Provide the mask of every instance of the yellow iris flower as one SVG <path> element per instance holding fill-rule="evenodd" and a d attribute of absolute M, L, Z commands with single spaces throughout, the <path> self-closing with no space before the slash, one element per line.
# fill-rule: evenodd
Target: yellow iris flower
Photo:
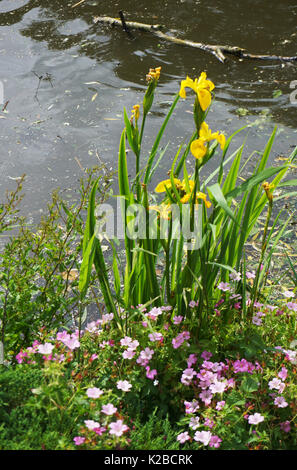
<path fill-rule="evenodd" d="M 211 102 L 211 92 L 215 86 L 212 81 L 206 78 L 207 76 L 205 72 L 202 72 L 199 78 L 194 80 L 188 77 L 184 80 L 182 80 L 180 89 L 179 94 L 181 98 L 186 98 L 185 88 L 190 88 L 196 92 L 199 103 L 204 112 L 209 106 Z"/>
<path fill-rule="evenodd" d="M 215 139 L 220 145 L 222 150 L 224 149 L 226 140 L 224 135 L 217 132 L 212 133 L 212 132 L 208 125 L 204 122 L 203 122 L 200 129 L 199 134 L 199 139 L 194 140 L 191 145 L 190 149 L 195 158 L 202 159 L 206 153 L 207 149 L 205 143 Z"/>
<path fill-rule="evenodd" d="M 174 177 L 174 182 L 176 186 L 177 190 L 181 191 L 182 195 L 180 202 L 183 204 L 187 203 L 190 199 L 191 196 L 194 189 L 195 183 L 193 180 L 188 180 L 188 186 L 185 180 L 182 181 Z M 165 186 L 169 190 L 172 186 L 170 178 L 159 183 L 156 188 L 155 191 L 159 193 L 166 191 Z M 149 209 L 157 210 L 160 214 L 162 218 L 167 218 L 167 216 L 170 205 L 163 204 L 160 206 L 164 206 L 164 209 L 159 206 L 150 206 Z M 203 200 L 207 208 L 211 207 L 211 203 L 205 199 L 208 197 L 204 193 L 200 192 L 196 192 L 196 202 L 200 199 Z M 189 187 L 189 192 L 188 190 Z"/>
<path fill-rule="evenodd" d="M 161 218 L 169 220 L 170 218 L 171 209 L 171 205 L 169 204 L 162 204 L 158 206 L 157 205 L 151 206 L 149 206 L 149 210 L 154 210 L 158 212 Z"/>
<path fill-rule="evenodd" d="M 201 192 L 197 192 L 196 195 L 196 201 L 197 203 L 199 199 L 204 201 L 205 204 L 207 208 L 211 207 L 211 202 L 207 200 L 207 195 Z M 182 199 L 181 197 L 181 203 L 183 204 L 187 203 L 190 199 L 191 195 L 191 193 L 187 193 Z"/>
<path fill-rule="evenodd" d="M 160 67 L 154 68 L 156 69 L 150 68 L 148 74 L 146 76 L 146 80 L 149 82 L 153 80 L 158 80 L 160 76 L 161 69 L 161 65 Z"/>
<path fill-rule="evenodd" d="M 201 139 L 195 139 L 191 144 L 190 148 L 191 152 L 196 159 L 202 159 L 205 155 L 207 151 L 207 149 L 205 145 L 205 141 Z"/>
<path fill-rule="evenodd" d="M 272 192 L 275 187 L 276 186 L 272 183 L 264 182 L 262 185 L 263 188 L 269 201 L 272 201 L 273 197 Z"/>
<path fill-rule="evenodd" d="M 168 190 L 172 188 L 171 179 L 167 179 L 159 183 L 155 189 L 155 192 L 159 193 L 164 192 L 166 191 L 165 186 Z M 184 180 L 182 181 L 176 178 L 174 178 L 174 182 L 177 189 L 180 190 L 187 192 L 187 188 L 186 181 Z M 193 190 L 194 186 L 194 182 L 193 180 L 189 180 L 188 182 L 190 190 L 191 191 Z"/>
<path fill-rule="evenodd" d="M 166 191 L 165 186 L 168 190 L 172 188 L 172 186 L 171 179 L 167 179 L 159 183 L 155 189 L 155 192 L 160 193 L 164 192 Z M 175 178 L 174 177 L 174 182 L 178 190 L 182 188 L 182 183 L 179 179 Z"/>
<path fill-rule="evenodd" d="M 135 116 L 135 120 L 138 121 L 140 114 L 140 105 L 134 105 L 132 111 L 131 119 L 133 119 Z"/>

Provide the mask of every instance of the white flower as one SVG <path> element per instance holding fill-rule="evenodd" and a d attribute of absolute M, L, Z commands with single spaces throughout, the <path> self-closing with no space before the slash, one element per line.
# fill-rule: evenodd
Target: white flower
<path fill-rule="evenodd" d="M 286 291 L 282 294 L 287 298 L 292 298 L 296 295 L 292 292 L 287 290 L 288 291 Z"/>
<path fill-rule="evenodd" d="M 212 393 L 212 394 L 219 393 L 223 393 L 226 388 L 227 385 L 226 382 L 219 381 L 215 380 L 216 381 L 212 384 L 211 384 L 209 388 Z"/>
<path fill-rule="evenodd" d="M 130 390 L 132 386 L 127 380 L 121 381 L 121 380 L 117 382 L 117 387 L 118 389 L 123 391 L 126 392 L 130 391 Z"/>
<path fill-rule="evenodd" d="M 282 381 L 276 378 L 275 378 L 268 383 L 269 389 L 274 389 L 279 390 L 281 386 L 282 382 Z"/>
<path fill-rule="evenodd" d="M 93 420 L 85 420 L 84 422 L 86 426 L 89 430 L 93 430 L 97 428 L 100 428 L 100 424 L 97 422 Z"/>
<path fill-rule="evenodd" d="M 255 413 L 255 414 L 249 416 L 248 419 L 249 424 L 253 424 L 255 425 L 259 424 L 259 423 L 264 421 L 264 417 L 260 414 L 259 413 Z"/>
<path fill-rule="evenodd" d="M 207 431 L 196 431 L 194 438 L 197 442 L 201 442 L 204 446 L 207 446 L 209 443 L 212 436 L 211 432 Z"/>
<path fill-rule="evenodd" d="M 284 408 L 288 406 L 288 404 L 285 400 L 284 397 L 280 396 L 278 397 L 276 397 L 274 401 L 274 404 L 280 408 Z"/>
<path fill-rule="evenodd" d="M 55 346 L 50 343 L 47 343 L 39 345 L 37 350 L 40 354 L 49 355 L 51 354 Z"/>
<path fill-rule="evenodd" d="M 198 417 L 192 417 L 190 421 L 189 426 L 191 429 L 196 430 L 200 425 L 199 420 L 200 422 L 200 418 Z"/>

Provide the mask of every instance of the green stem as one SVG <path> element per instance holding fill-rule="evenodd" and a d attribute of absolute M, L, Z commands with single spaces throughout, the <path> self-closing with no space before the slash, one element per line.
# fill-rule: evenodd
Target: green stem
<path fill-rule="evenodd" d="M 139 176 L 140 170 L 140 161 L 141 147 L 144 130 L 145 122 L 146 118 L 146 114 L 144 114 L 142 121 L 141 129 L 138 142 L 138 147 L 136 157 L 136 178 L 135 176 L 136 184 L 136 189 L 137 199 L 139 203 L 141 199 L 140 174 Z"/>
<path fill-rule="evenodd" d="M 250 308 L 250 316 L 252 316 L 254 308 L 254 304 L 257 299 L 258 285 L 261 268 L 267 246 L 266 247 L 266 242 L 268 227 L 272 212 L 273 201 L 272 197 L 270 200 L 269 198 L 269 205 L 268 207 L 266 221 L 263 234 L 262 241 L 261 253 L 258 266 L 254 284 L 253 289 Z"/>

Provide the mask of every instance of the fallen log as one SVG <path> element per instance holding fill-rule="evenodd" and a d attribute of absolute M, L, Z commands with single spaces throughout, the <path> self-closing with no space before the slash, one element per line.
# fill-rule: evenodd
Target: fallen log
<path fill-rule="evenodd" d="M 169 30 L 170 35 L 162 32 L 163 26 L 158 24 L 154 25 L 124 20 L 125 28 L 129 30 L 136 30 L 149 32 L 162 40 L 168 41 L 179 45 L 191 47 L 206 51 L 214 55 L 219 61 L 223 63 L 227 60 L 225 54 L 233 55 L 241 59 L 282 61 L 284 62 L 297 61 L 297 56 L 293 56 L 263 55 L 250 54 L 243 48 L 235 46 L 223 45 L 211 45 L 178 38 L 174 36 L 173 32 Z M 118 26 L 123 27 L 123 17 L 119 18 L 120 19 L 106 16 L 102 17 L 94 17 L 93 19 L 94 23 L 103 23 L 112 26 Z"/>

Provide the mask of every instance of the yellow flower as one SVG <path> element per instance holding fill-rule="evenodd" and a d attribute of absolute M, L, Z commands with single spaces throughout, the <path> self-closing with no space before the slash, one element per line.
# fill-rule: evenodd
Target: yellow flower
<path fill-rule="evenodd" d="M 155 189 L 155 192 L 160 193 L 164 192 L 166 191 L 165 186 L 168 190 L 172 188 L 172 186 L 171 179 L 167 179 L 159 183 Z M 176 178 L 174 178 L 174 182 L 177 188 L 178 189 L 182 187 L 182 184 L 180 180 Z"/>
<path fill-rule="evenodd" d="M 196 195 L 196 201 L 197 203 L 199 199 L 203 200 L 207 208 L 211 207 L 211 202 L 209 201 L 207 201 L 207 197 L 204 193 L 200 192 L 197 192 Z M 190 199 L 192 194 L 192 192 L 185 194 L 181 199 L 181 203 L 183 204 L 187 203 Z"/>
<path fill-rule="evenodd" d="M 262 186 L 266 193 L 266 195 L 270 202 L 273 198 L 272 191 L 275 187 L 275 185 L 271 183 L 265 182 L 262 185 Z"/>
<path fill-rule="evenodd" d="M 219 134 L 219 132 L 212 132 L 208 125 L 204 121 L 200 128 L 199 135 L 199 139 L 194 140 L 191 145 L 190 149 L 195 158 L 202 159 L 206 153 L 207 149 L 205 143 L 213 140 L 217 140 L 220 145 L 222 150 L 224 149 L 225 145 L 225 138 L 224 134 Z"/>
<path fill-rule="evenodd" d="M 205 123 L 207 122 L 203 122 L 200 129 L 199 134 L 200 139 L 201 139 L 206 142 L 208 142 L 212 140 L 217 140 L 223 150 L 225 146 L 225 138 L 224 134 L 219 134 L 219 132 L 214 132 L 213 134 L 210 128 L 209 130 L 209 126 Z"/>
<path fill-rule="evenodd" d="M 140 105 L 134 105 L 132 111 L 131 119 L 133 119 L 135 116 L 135 120 L 138 121 L 140 114 Z"/>
<path fill-rule="evenodd" d="M 217 132 L 216 131 L 213 135 L 214 137 L 220 145 L 222 150 L 224 149 L 226 141 L 225 136 L 224 134 L 220 134 Z"/>
<path fill-rule="evenodd" d="M 203 111 L 205 111 L 209 106 L 211 102 L 211 94 L 210 92 L 214 89 L 215 85 L 211 81 L 206 78 L 207 77 L 205 72 L 202 72 L 198 80 L 197 77 L 194 81 L 187 76 L 187 78 L 181 82 L 181 85 L 179 94 L 181 98 L 186 98 L 185 88 L 190 88 L 196 92 L 198 100 Z"/>
<path fill-rule="evenodd" d="M 207 208 L 211 207 L 211 202 L 209 201 L 207 201 L 207 197 L 206 194 L 205 194 L 201 192 L 197 192 L 196 197 L 198 199 L 202 199 L 204 202 Z"/>
<path fill-rule="evenodd" d="M 207 151 L 207 149 L 204 144 L 206 142 L 201 139 L 195 139 L 191 144 L 190 148 L 191 152 L 195 158 L 200 159 L 202 159 L 205 155 Z"/>
<path fill-rule="evenodd" d="M 195 183 L 193 180 L 188 180 L 188 184 L 191 192 L 194 189 Z M 186 182 L 184 179 L 181 186 L 181 189 L 185 191 L 186 193 L 187 191 L 187 187 Z"/>
<path fill-rule="evenodd" d="M 161 68 L 162 67 L 158 67 L 154 69 L 152 68 L 150 68 L 148 74 L 146 76 L 146 80 L 149 82 L 153 80 L 158 80 L 160 76 Z"/>
<path fill-rule="evenodd" d="M 160 215 L 161 218 L 169 220 L 170 218 L 171 209 L 171 205 L 169 204 L 162 204 L 158 206 L 157 205 L 151 206 L 149 206 L 149 210 L 153 210 L 157 211 Z"/>

